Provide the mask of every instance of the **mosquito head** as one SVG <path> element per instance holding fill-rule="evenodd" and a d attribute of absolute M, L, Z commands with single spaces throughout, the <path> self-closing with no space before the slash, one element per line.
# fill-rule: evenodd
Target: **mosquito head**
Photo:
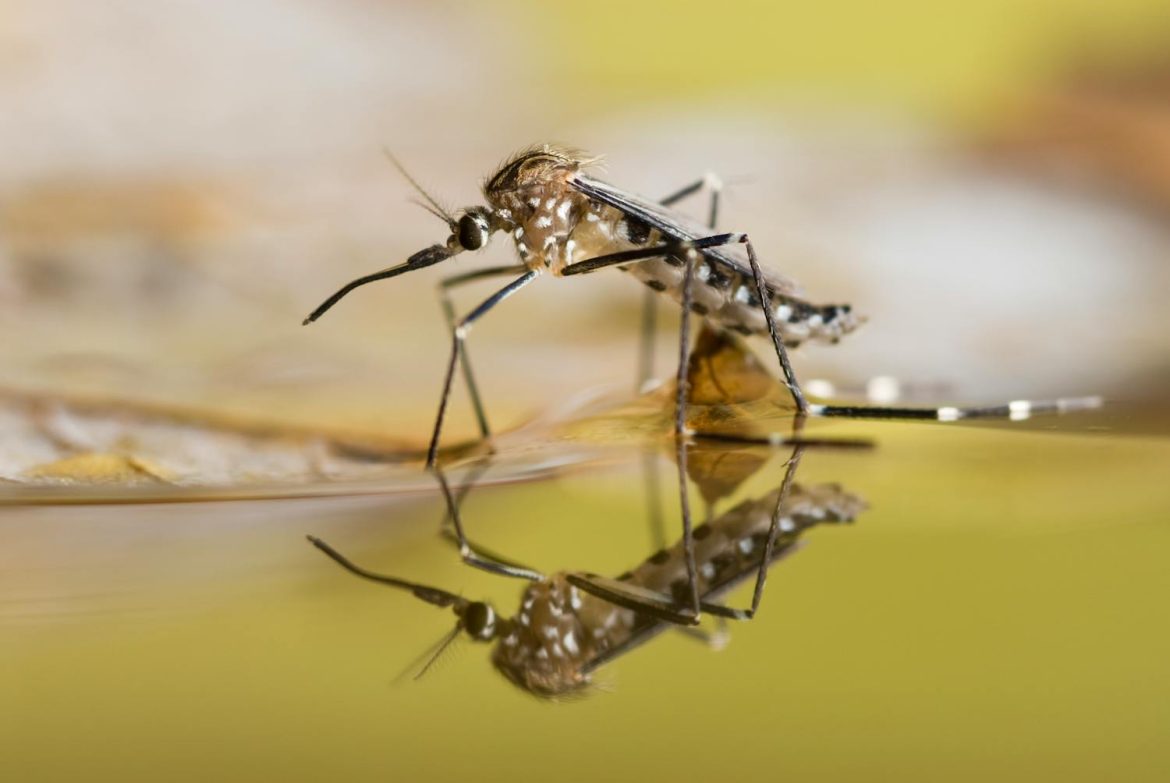
<path fill-rule="evenodd" d="M 460 624 L 463 630 L 475 641 L 490 641 L 498 635 L 499 625 L 497 614 L 491 605 L 484 602 L 473 601 L 467 603 L 461 607 L 456 607 L 455 611 L 460 617 Z"/>
<path fill-rule="evenodd" d="M 452 233 L 446 244 L 447 249 L 454 253 L 463 250 L 476 251 L 486 244 L 491 232 L 491 211 L 485 207 L 468 207 L 457 217 L 441 205 L 438 200 L 422 187 L 419 183 L 388 150 L 384 150 L 387 157 L 424 200 L 416 202 L 429 212 L 445 222 Z"/>
<path fill-rule="evenodd" d="M 493 229 L 490 219 L 491 215 L 490 210 L 485 207 L 468 207 L 452 225 L 452 235 L 448 241 L 448 248 L 472 251 L 482 248 L 487 242 Z"/>

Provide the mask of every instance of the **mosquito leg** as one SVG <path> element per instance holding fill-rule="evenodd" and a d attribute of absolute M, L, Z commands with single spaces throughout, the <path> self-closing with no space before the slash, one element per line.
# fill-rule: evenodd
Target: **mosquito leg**
<path fill-rule="evenodd" d="M 603 255 L 572 264 L 560 271 L 563 276 L 589 273 L 599 269 L 680 253 L 680 248 L 698 250 L 736 243 L 745 244 L 757 292 L 784 379 L 795 405 L 794 438 L 798 440 L 808 414 L 854 418 L 900 418 L 948 421 L 976 418 L 1022 418 L 1041 413 L 1061 413 L 1099 408 L 1104 402 L 1100 397 L 1066 398 L 1046 401 L 1016 401 L 1006 405 L 983 408 L 897 408 L 858 406 L 809 405 L 801 389 L 778 329 L 765 282 L 753 246 L 745 233 L 722 233 L 672 245 L 666 244 Z"/>
<path fill-rule="evenodd" d="M 642 392 L 653 376 L 654 338 L 656 330 L 658 299 L 657 292 L 646 288 L 643 297 L 638 373 L 636 391 Z M 713 230 L 716 225 L 722 187 L 721 181 L 713 174 L 709 173 L 702 178 L 662 199 L 659 204 L 670 206 L 679 201 L 698 192 L 705 187 L 710 191 L 708 227 Z"/>
<path fill-rule="evenodd" d="M 457 531 L 452 527 L 444 530 L 442 534 L 444 538 L 462 552 L 462 544 L 466 544 L 469 550 L 473 554 L 481 561 L 493 562 L 521 573 L 510 573 L 506 575 L 518 578 L 526 578 L 539 572 L 511 559 L 505 557 L 492 550 L 488 549 L 465 537 L 461 544 Z M 476 567 L 481 567 L 471 563 L 467 563 Z"/>
<path fill-rule="evenodd" d="M 461 511 L 463 502 L 478 481 L 490 467 L 490 463 L 485 459 L 477 462 L 470 470 L 458 490 L 453 493 L 453 505 L 455 509 Z M 440 523 L 440 533 L 457 542 L 458 538 L 454 533 L 453 516 L 451 512 L 452 503 L 445 503 L 443 517 Z"/>
<path fill-rule="evenodd" d="M 461 558 L 466 564 L 494 574 L 533 581 L 540 581 L 544 579 L 544 575 L 532 569 L 492 557 L 486 553 L 473 547 L 466 537 L 463 529 L 459 506 L 441 469 L 435 466 L 433 470 L 445 499 L 449 515 L 454 527 Z"/>
<path fill-rule="evenodd" d="M 566 580 L 574 587 L 615 605 L 664 622 L 684 626 L 692 626 L 698 624 L 701 616 L 686 609 L 680 609 L 674 599 L 668 595 L 590 573 L 582 572 L 570 572 L 565 575 Z"/>
<path fill-rule="evenodd" d="M 696 193 L 705 187 L 710 191 L 708 226 L 713 229 L 716 225 L 718 211 L 723 185 L 719 177 L 712 172 L 708 172 L 700 179 L 661 199 L 659 203 L 663 206 L 671 206 L 679 201 Z"/>
<path fill-rule="evenodd" d="M 691 183 L 663 198 L 658 201 L 660 205 L 669 207 L 682 200 L 700 191 L 707 183 L 708 177 L 704 177 Z"/>
<path fill-rule="evenodd" d="M 1091 396 L 1075 398 L 1060 398 L 1048 400 L 1017 400 L 1005 404 L 979 407 L 912 407 L 846 406 L 824 405 L 814 406 L 813 410 L 817 415 L 852 418 L 873 419 L 916 419 L 949 422 L 972 419 L 1004 419 L 1012 421 L 1026 419 L 1034 415 L 1060 414 L 1097 409 L 1105 403 L 1101 397 Z"/>
<path fill-rule="evenodd" d="M 805 446 L 801 445 L 796 445 L 791 456 L 788 461 L 778 497 L 776 506 L 774 510 L 761 564 L 754 589 L 749 616 L 754 617 L 759 608 L 777 536 L 780 529 L 781 512 L 791 490 L 791 485 L 803 455 Z"/>
<path fill-rule="evenodd" d="M 479 461 L 469 472 L 459 488 L 452 493 L 453 504 L 449 502 L 444 505 L 444 515 L 440 525 L 440 534 L 452 543 L 461 551 L 464 542 L 474 552 L 484 559 L 491 560 L 521 570 L 529 570 L 523 565 L 484 548 L 464 536 L 460 537 L 461 524 L 455 525 L 452 507 L 461 515 L 463 501 L 490 466 L 490 462 L 485 459 Z"/>
<path fill-rule="evenodd" d="M 730 639 L 730 635 L 727 625 L 727 618 L 718 615 L 715 619 L 715 630 L 707 631 L 701 628 L 684 626 L 676 630 L 686 637 L 698 641 L 715 650 L 721 650 L 726 647 Z"/>
<path fill-rule="evenodd" d="M 529 270 L 488 298 L 458 322 L 453 332 L 452 348 L 445 377 L 438 410 L 426 463 L 428 469 L 433 468 L 436 462 L 441 430 L 450 394 L 456 366 L 463 349 L 467 334 L 474 323 L 495 306 L 534 280 L 539 273 L 535 270 Z"/>
<path fill-rule="evenodd" d="M 803 423 L 803 418 L 807 415 L 809 407 L 797 380 L 786 350 L 777 328 L 767 289 L 754 248 L 745 234 L 740 241 L 745 245 L 761 305 L 775 350 L 783 372 L 784 378 L 797 409 L 798 427 Z"/>
<path fill-rule="evenodd" d="M 753 246 L 745 233 L 722 233 L 682 243 L 683 248 L 698 250 L 736 243 L 745 244 L 761 304 L 776 353 L 782 369 L 785 381 L 797 409 L 796 428 L 798 432 L 809 412 L 809 407 L 797 380 L 778 330 L 770 303 L 766 285 Z M 601 268 L 680 252 L 678 248 L 666 244 L 605 255 L 572 264 L 561 271 L 563 276 L 592 272 Z M 690 266 L 684 281 L 684 288 L 690 284 Z M 684 307 L 684 316 L 689 308 L 689 301 Z"/>
<path fill-rule="evenodd" d="M 804 451 L 805 445 L 796 445 L 787 463 L 785 473 L 773 512 L 753 592 L 750 608 L 746 610 L 727 609 L 729 616 L 735 619 L 748 620 L 754 618 L 761 602 L 768 570 L 772 560 L 775 545 L 780 529 L 782 510 L 790 492 L 791 485 Z"/>
<path fill-rule="evenodd" d="M 613 604 L 664 622 L 682 626 L 693 626 L 699 623 L 701 615 L 693 613 L 689 608 L 681 608 L 672 596 L 628 583 L 586 572 L 570 572 L 564 575 L 567 582 L 581 590 Z M 739 610 L 732 610 L 717 603 L 701 601 L 699 605 L 701 613 L 709 613 L 716 617 L 737 618 Z"/>
<path fill-rule="evenodd" d="M 696 254 L 694 250 L 688 249 L 683 252 L 684 268 L 679 335 L 678 364 L 676 382 L 676 403 L 675 430 L 676 439 L 686 435 L 686 415 L 688 391 L 687 369 L 690 350 L 689 337 L 689 321 L 693 292 L 694 264 Z"/>
<path fill-rule="evenodd" d="M 611 579 L 590 573 L 578 572 L 565 574 L 567 581 L 575 587 L 616 605 L 672 624 L 688 626 L 698 624 L 702 612 L 710 608 L 717 614 L 728 615 L 727 611 L 717 604 L 708 604 L 700 601 L 689 503 L 687 495 L 686 452 L 687 444 L 682 436 L 676 439 L 679 470 L 680 499 L 684 529 L 683 546 L 687 566 L 690 606 L 680 607 L 680 601 L 673 595 L 667 595 L 618 580 Z"/>
<path fill-rule="evenodd" d="M 486 268 L 446 278 L 439 282 L 441 306 L 450 332 L 453 333 L 456 327 L 456 317 L 450 294 L 451 289 L 462 285 L 497 276 L 522 274 L 526 268 L 522 265 L 509 265 Z M 469 355 L 465 347 L 461 355 L 461 369 L 468 391 L 482 438 L 489 441 L 491 435 L 490 428 L 471 366 Z"/>
<path fill-rule="evenodd" d="M 658 456 L 655 448 L 649 447 L 642 453 L 642 472 L 644 480 L 644 488 L 646 496 L 646 508 L 648 524 L 650 531 L 651 544 L 656 551 L 665 548 L 666 540 L 663 519 L 663 512 L 661 498 L 661 488 Z"/>
<path fill-rule="evenodd" d="M 809 406 L 798 383 L 776 324 L 767 289 L 753 246 L 745 233 L 722 233 L 684 243 L 684 247 L 693 250 L 712 248 L 735 243 L 743 243 L 746 248 L 758 294 L 775 350 L 783 372 L 784 378 L 797 409 L 797 427 L 809 413 Z M 672 253 L 672 248 L 666 244 L 653 247 L 611 254 L 585 260 L 569 266 L 562 271 L 563 275 L 586 273 L 605 267 Z M 690 270 L 688 265 L 688 275 L 684 279 L 684 289 L 689 286 Z M 689 301 L 684 306 L 684 316 L 689 308 Z"/>
<path fill-rule="evenodd" d="M 683 528 L 683 544 L 691 602 L 691 610 L 697 617 L 700 603 L 693 533 L 693 524 L 689 499 L 687 469 L 686 418 L 688 387 L 687 370 L 689 355 L 689 320 L 696 251 L 687 248 L 684 255 L 684 276 L 680 320 L 679 343 L 679 361 L 676 380 L 676 402 L 675 433 L 677 453 L 679 497 Z"/>
<path fill-rule="evenodd" d="M 646 288 L 643 293 L 637 375 L 635 393 L 641 393 L 646 390 L 654 374 L 654 342 L 657 329 L 657 317 L 658 293 L 650 288 Z"/>
<path fill-rule="evenodd" d="M 583 260 L 567 266 L 561 270 L 562 277 L 592 272 L 602 268 L 660 257 L 679 254 L 680 250 L 691 249 L 699 250 L 707 248 L 718 247 L 743 241 L 744 233 L 722 233 L 686 242 L 678 242 L 671 244 L 664 244 L 607 254 Z"/>
<path fill-rule="evenodd" d="M 463 501 L 490 467 L 490 461 L 486 459 L 480 459 L 469 470 L 458 490 L 453 493 L 456 506 L 461 510 Z M 446 527 L 451 521 L 450 509 L 446 509 L 441 526 Z"/>
<path fill-rule="evenodd" d="M 690 597 L 690 610 L 696 619 L 700 612 L 700 600 L 693 531 L 693 524 L 689 500 L 687 466 L 687 445 L 684 434 L 676 432 L 676 459 L 678 470 L 679 497 L 683 529 L 683 547 Z"/>

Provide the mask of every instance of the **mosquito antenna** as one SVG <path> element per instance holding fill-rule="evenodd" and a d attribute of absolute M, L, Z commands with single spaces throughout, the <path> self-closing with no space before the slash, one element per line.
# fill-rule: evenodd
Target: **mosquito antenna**
<path fill-rule="evenodd" d="M 398 160 L 389 149 L 384 147 L 382 151 L 399 172 L 419 193 L 433 209 L 432 214 L 437 214 L 452 228 L 456 227 L 456 222 L 452 215 L 439 204 L 415 179 Z"/>
<path fill-rule="evenodd" d="M 398 684 L 414 671 L 411 679 L 416 681 L 422 678 L 433 666 L 436 662 L 459 636 L 463 629 L 462 622 L 457 622 L 452 630 L 444 634 L 441 638 L 408 664 L 394 679 L 391 683 Z"/>
<path fill-rule="evenodd" d="M 427 674 L 456 640 L 463 629 L 461 621 L 456 627 L 435 646 L 434 652 L 424 665 L 412 679 L 418 681 Z"/>
<path fill-rule="evenodd" d="M 429 213 L 437 217 L 447 223 L 450 228 L 455 229 L 456 225 L 451 222 L 450 215 L 442 213 L 434 208 L 429 204 L 421 200 L 416 199 L 412 199 L 411 202 L 421 207 Z"/>

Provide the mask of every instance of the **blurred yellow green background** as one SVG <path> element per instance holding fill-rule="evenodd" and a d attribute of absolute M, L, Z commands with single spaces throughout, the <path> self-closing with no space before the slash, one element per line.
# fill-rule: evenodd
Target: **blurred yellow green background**
<path fill-rule="evenodd" d="M 859 101 L 924 112 L 945 123 L 984 121 L 1011 100 L 1024 98 L 1066 69 L 1076 57 L 1102 57 L 1119 62 L 1161 58 L 1170 18 L 1165 5 L 1154 0 L 1124 0 L 1120 2 L 1038 0 L 937 3 L 907 0 L 877 3 L 843 2 L 806 3 L 732 0 L 715 5 L 654 0 L 637 4 L 603 0 L 585 8 L 575 4 L 491 3 L 519 35 L 511 40 L 534 55 L 529 62 L 546 66 L 570 95 L 551 96 L 554 104 L 585 98 L 586 111 L 614 111 L 614 101 L 648 103 L 727 97 L 729 105 L 766 110 L 778 99 L 796 97 L 816 102 Z M 502 41 L 505 22 L 492 31 Z"/>

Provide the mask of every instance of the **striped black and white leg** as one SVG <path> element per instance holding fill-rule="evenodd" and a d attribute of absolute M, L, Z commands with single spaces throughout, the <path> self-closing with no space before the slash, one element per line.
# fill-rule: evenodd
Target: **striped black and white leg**
<path fill-rule="evenodd" d="M 657 323 L 658 294 L 653 289 L 646 289 L 643 294 L 637 382 L 635 391 L 640 392 L 645 391 L 654 374 L 654 339 Z M 711 172 L 659 201 L 662 206 L 670 206 L 706 188 L 709 194 L 707 226 L 713 231 L 716 227 L 722 189 L 723 185 L 720 179 Z"/>
<path fill-rule="evenodd" d="M 804 451 L 805 445 L 796 445 L 787 463 L 784 476 L 773 512 L 754 587 L 750 607 L 744 611 L 720 605 L 717 610 L 708 605 L 705 610 L 713 615 L 742 620 L 749 620 L 754 618 L 760 606 L 769 568 L 772 563 L 776 541 L 781 529 L 781 513 L 790 491 L 792 483 Z"/>
<path fill-rule="evenodd" d="M 441 468 L 437 466 L 433 469 L 446 503 L 448 518 L 453 526 L 455 540 L 462 559 L 467 565 L 498 575 L 535 581 L 540 581 L 545 578 L 543 574 L 530 568 L 498 556 L 472 544 L 466 536 L 463 528 L 460 508 L 463 500 L 474 481 L 481 473 L 475 474 L 463 485 L 457 497 L 452 491 Z"/>
<path fill-rule="evenodd" d="M 496 277 L 518 275 L 526 270 L 525 265 L 509 265 L 486 268 L 449 277 L 440 281 L 439 286 L 441 306 L 449 331 L 453 336 L 456 326 L 456 317 L 450 293 L 452 289 L 467 284 Z M 465 346 L 460 357 L 461 371 L 467 388 L 481 436 L 486 441 L 490 441 L 491 430 L 472 369 L 468 351 Z"/>
<path fill-rule="evenodd" d="M 686 249 L 698 250 L 740 243 L 745 245 L 760 302 L 778 360 L 781 366 L 784 380 L 796 407 L 798 425 L 810 411 L 809 406 L 798 383 L 776 323 L 765 281 L 754 248 L 747 234 L 731 232 L 711 235 L 685 243 L 667 244 L 610 254 L 582 261 L 565 268 L 561 274 L 568 275 L 586 273 L 605 267 L 672 254 L 677 255 Z M 688 262 L 684 285 L 684 296 L 689 300 L 683 303 L 683 322 L 687 323 L 689 304 L 690 266 Z M 685 380 L 685 369 L 680 369 L 680 374 Z M 685 413 L 680 409 L 677 415 L 682 417 Z M 676 431 L 682 430 L 676 420 Z"/>
<path fill-rule="evenodd" d="M 428 469 L 434 468 L 436 464 L 441 432 L 451 391 L 456 366 L 462 354 L 467 336 L 473 324 L 498 304 L 532 282 L 538 275 L 537 270 L 529 270 L 488 298 L 457 323 L 452 333 L 452 348 L 441 394 L 440 401 L 426 463 Z"/>
<path fill-rule="evenodd" d="M 693 534 L 693 522 L 689 500 L 687 461 L 688 452 L 686 418 L 688 391 L 687 371 L 689 362 L 689 321 L 695 264 L 697 252 L 690 247 L 681 253 L 684 264 L 684 273 L 679 334 L 679 351 L 676 384 L 676 410 L 675 421 L 676 457 L 678 473 L 679 498 L 683 529 L 683 543 L 691 610 L 697 618 L 699 612 L 700 600 L 698 586 Z"/>

